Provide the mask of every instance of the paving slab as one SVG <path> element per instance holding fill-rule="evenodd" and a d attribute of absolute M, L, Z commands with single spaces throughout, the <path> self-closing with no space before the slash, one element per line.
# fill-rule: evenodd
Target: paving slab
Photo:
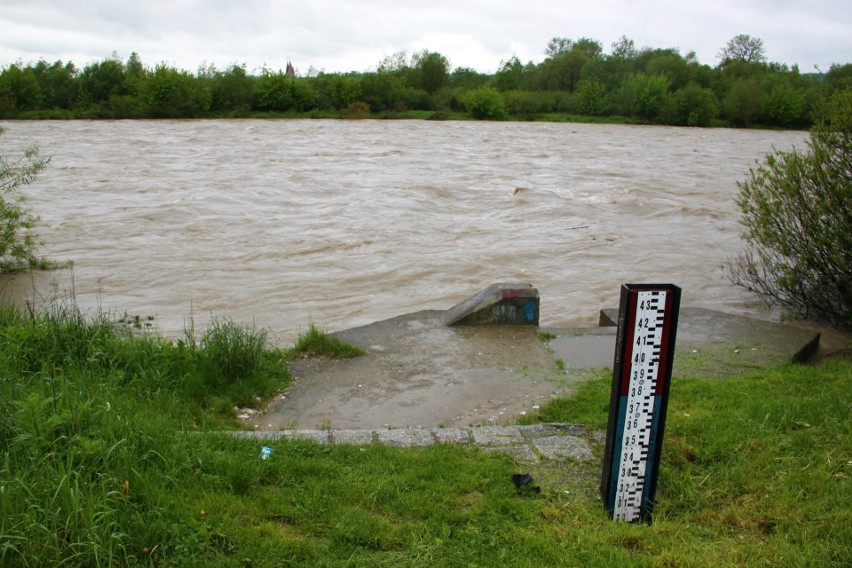
<path fill-rule="evenodd" d="M 389 446 L 406 447 L 421 447 L 434 444 L 436 441 L 429 430 L 417 429 L 393 429 L 389 430 L 380 430 L 375 432 L 377 443 L 381 443 Z"/>
<path fill-rule="evenodd" d="M 485 426 L 478 428 L 471 429 L 472 436 L 475 444 L 482 446 L 505 446 L 515 444 L 524 444 L 525 440 L 520 431 L 517 427 Z"/>
<path fill-rule="evenodd" d="M 592 457 L 591 444 L 599 441 L 604 432 L 588 432 L 584 426 L 564 423 L 544 423 L 538 424 L 511 426 L 485 426 L 473 428 L 391 429 L 375 430 L 353 430 L 349 429 L 329 430 L 235 431 L 231 435 L 272 443 L 278 440 L 306 440 L 325 445 L 357 445 L 382 444 L 395 447 L 423 447 L 438 443 L 445 443 L 479 447 L 482 451 L 506 453 L 519 462 L 531 464 L 547 460 L 584 460 Z"/>
<path fill-rule="evenodd" d="M 471 444 L 473 441 L 471 434 L 471 429 L 467 428 L 439 428 L 431 430 L 432 434 L 439 443 L 456 444 Z"/>
<path fill-rule="evenodd" d="M 331 443 L 337 444 L 356 445 L 364 445 L 372 443 L 378 439 L 377 435 L 373 432 L 369 430 L 332 430 L 330 435 Z"/>

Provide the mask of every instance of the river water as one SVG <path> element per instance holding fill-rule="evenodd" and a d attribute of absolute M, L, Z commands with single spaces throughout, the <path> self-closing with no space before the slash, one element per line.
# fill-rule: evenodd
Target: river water
<path fill-rule="evenodd" d="M 616 307 L 622 282 L 671 282 L 683 287 L 682 304 L 763 318 L 769 317 L 756 297 L 728 282 L 723 266 L 742 246 L 735 186 L 768 151 L 803 146 L 807 133 L 580 124 L 387 121 L 275 120 L 213 120 L 205 121 L 117 121 L 1 122 L 0 155 L 13 156 L 34 142 L 52 163 L 25 192 L 29 206 L 38 216 L 43 255 L 74 264 L 69 268 L 1 277 L 2 296 L 42 303 L 72 296 L 83 308 L 154 317 L 155 326 L 166 336 L 180 336 L 191 316 L 200 328 L 214 315 L 268 328 L 276 341 L 288 345 L 312 322 L 327 331 L 340 330 L 423 309 L 446 309 L 494 282 L 530 282 L 540 290 L 542 326 L 594 325 L 601 308 Z"/>

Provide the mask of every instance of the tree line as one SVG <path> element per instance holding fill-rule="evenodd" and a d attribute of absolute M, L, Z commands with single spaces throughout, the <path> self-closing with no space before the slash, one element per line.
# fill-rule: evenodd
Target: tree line
<path fill-rule="evenodd" d="M 420 112 L 434 118 L 467 116 L 478 119 L 557 119 L 561 116 L 691 126 L 809 128 L 816 108 L 834 92 L 852 83 L 852 64 L 834 64 L 829 70 L 803 73 L 796 67 L 767 61 L 761 39 L 742 34 L 720 49 L 717 66 L 700 63 L 693 51 L 683 56 L 678 49 L 636 48 L 633 41 L 622 36 L 606 54 L 600 41 L 588 38 L 553 37 L 547 44 L 542 62 L 522 63 L 516 56 L 502 62 L 496 72 L 488 75 L 466 67 L 453 68 L 444 55 L 426 50 L 409 55 L 402 52 L 384 58 L 373 71 L 342 73 L 309 72 L 304 76 L 267 68 L 250 73 L 242 63 L 222 69 L 206 64 L 193 73 L 161 63 L 149 68 L 134 52 L 126 61 L 115 55 L 79 69 L 71 62 L 12 63 L 0 70 L 0 118 L 186 118 L 276 116 L 350 117 L 389 116 Z"/>

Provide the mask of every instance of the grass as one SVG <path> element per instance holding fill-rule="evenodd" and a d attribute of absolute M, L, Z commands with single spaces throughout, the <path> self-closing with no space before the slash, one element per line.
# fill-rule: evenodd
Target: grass
<path fill-rule="evenodd" d="M 538 335 L 539 339 L 541 342 L 546 344 L 550 341 L 557 338 L 558 336 L 550 332 L 540 332 Z"/>
<path fill-rule="evenodd" d="M 552 462 L 550 474 L 562 477 L 557 487 L 535 473 L 542 494 L 517 491 L 511 474 L 524 472 L 506 456 L 450 445 L 405 449 L 382 446 L 322 446 L 305 441 L 236 439 L 216 431 L 234 424 L 230 408 L 250 392 L 257 397 L 288 380 L 282 364 L 288 355 L 266 343 L 263 332 L 220 319 L 197 339 L 174 342 L 116 331 L 103 317 L 87 320 L 71 309 L 42 314 L 0 308 L 0 566 L 553 566 L 848 566 L 852 561 L 852 517 L 849 362 L 830 362 L 816 368 L 789 365 L 722 380 L 678 377 L 672 385 L 654 523 L 650 526 L 615 523 L 607 519 L 590 479 L 600 474 L 600 462 Z M 572 399 L 558 399 L 542 409 L 539 419 L 588 423 L 592 429 L 605 427 L 610 378 L 603 375 L 583 383 Z M 268 460 L 259 459 L 264 442 L 274 449 Z"/>
<path fill-rule="evenodd" d="M 350 358 L 360 356 L 364 354 L 363 350 L 355 346 L 345 343 L 335 336 L 329 335 L 320 330 L 315 324 L 311 323 L 307 332 L 300 334 L 295 345 L 290 351 L 291 356 L 303 356 L 307 355 L 320 356 L 324 356 L 334 358 Z"/>

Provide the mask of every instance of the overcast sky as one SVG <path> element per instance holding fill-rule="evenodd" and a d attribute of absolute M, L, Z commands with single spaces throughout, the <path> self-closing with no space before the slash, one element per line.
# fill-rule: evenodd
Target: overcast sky
<path fill-rule="evenodd" d="M 150 68 L 161 62 L 194 72 L 202 63 L 224 68 L 235 62 L 254 72 L 266 66 L 274 70 L 283 69 L 289 59 L 302 75 L 313 69 L 328 72 L 366 71 L 375 69 L 383 57 L 399 52 L 436 51 L 447 57 L 453 67 L 470 67 L 485 73 L 495 73 L 502 61 L 516 55 L 524 62 L 542 62 L 548 39 L 557 36 L 572 38 L 587 37 L 601 41 L 607 54 L 613 42 L 623 35 L 635 41 L 636 47 L 677 48 L 684 55 L 693 50 L 701 63 L 716 66 L 718 52 L 734 35 L 747 34 L 763 39 L 768 61 L 798 65 L 802 72 L 812 72 L 815 65 L 826 72 L 832 63 L 852 63 L 852 0 L 435 0 L 417 1 L 395 0 L 0 0 L 0 68 L 19 61 L 72 61 L 78 68 L 116 54 L 124 61 L 134 50 Z"/>

